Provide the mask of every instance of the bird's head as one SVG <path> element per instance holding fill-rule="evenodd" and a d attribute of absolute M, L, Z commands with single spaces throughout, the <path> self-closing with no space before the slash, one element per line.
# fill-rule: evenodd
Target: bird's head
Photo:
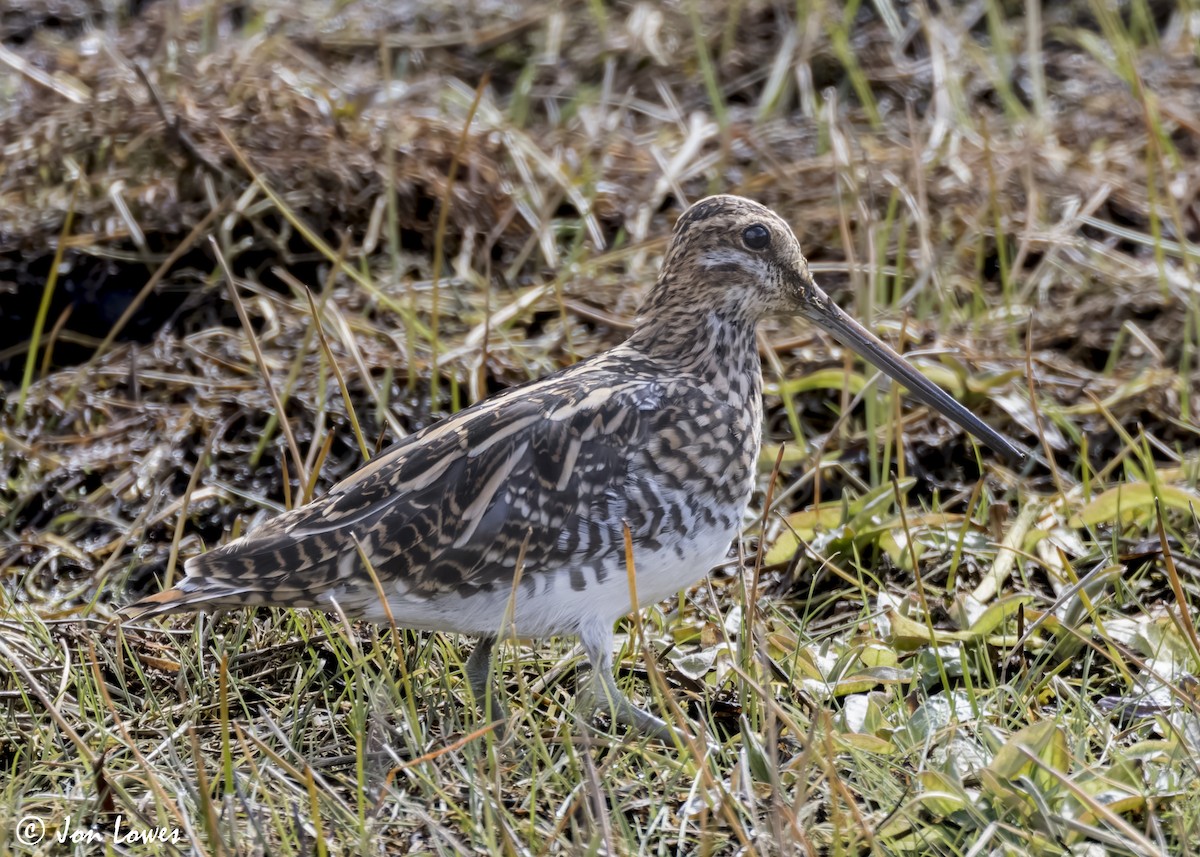
<path fill-rule="evenodd" d="M 643 311 L 644 317 L 661 313 L 679 320 L 689 313 L 708 314 L 751 325 L 768 315 L 798 315 L 819 327 L 907 388 L 910 395 L 936 410 L 1014 461 L 1022 461 L 1026 454 L 978 418 L 914 368 L 876 335 L 849 316 L 815 283 L 794 232 L 782 218 L 758 203 L 734 195 L 721 195 L 705 198 L 687 209 L 677 220 L 658 282 Z"/>
<path fill-rule="evenodd" d="M 747 199 L 730 195 L 717 195 L 699 201 L 684 212 L 676 222 L 661 278 L 668 281 L 669 299 L 694 301 L 695 308 L 705 306 L 754 321 L 768 315 L 800 313 L 814 290 L 819 293 L 795 235 L 786 222 L 766 207 Z"/>

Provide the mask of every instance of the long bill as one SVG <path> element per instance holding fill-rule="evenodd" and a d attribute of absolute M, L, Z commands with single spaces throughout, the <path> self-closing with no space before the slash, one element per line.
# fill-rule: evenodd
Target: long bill
<path fill-rule="evenodd" d="M 824 330 L 906 388 L 914 398 L 931 407 L 1015 463 L 1023 463 L 1028 454 L 977 417 L 946 392 L 920 373 L 884 342 L 846 313 L 816 286 L 810 283 L 805 290 L 807 298 L 801 312 L 810 321 Z"/>

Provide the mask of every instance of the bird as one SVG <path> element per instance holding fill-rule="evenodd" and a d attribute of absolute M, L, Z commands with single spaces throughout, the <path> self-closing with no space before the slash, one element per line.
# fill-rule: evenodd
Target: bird
<path fill-rule="evenodd" d="M 179 583 L 130 605 L 138 616 L 260 605 L 342 611 L 345 615 L 417 630 L 452 632 L 480 638 L 463 669 L 477 701 L 490 694 L 493 649 L 502 638 L 578 637 L 591 668 L 586 697 L 618 723 L 646 736 L 672 740 L 679 734 L 661 718 L 638 706 L 619 690 L 613 676 L 614 625 L 623 616 L 688 588 L 725 560 L 752 497 L 763 431 L 762 372 L 755 328 L 767 316 L 801 316 L 861 355 L 924 402 L 1013 461 L 1023 461 L 1024 451 L 960 404 L 839 307 L 816 283 L 790 225 L 767 207 L 740 196 L 716 195 L 697 201 L 677 218 L 660 270 L 625 342 L 549 375 L 500 392 L 404 438 L 308 504 L 279 514 L 246 535 L 187 560 Z M 631 593 L 625 538 L 632 546 L 636 600 Z"/>

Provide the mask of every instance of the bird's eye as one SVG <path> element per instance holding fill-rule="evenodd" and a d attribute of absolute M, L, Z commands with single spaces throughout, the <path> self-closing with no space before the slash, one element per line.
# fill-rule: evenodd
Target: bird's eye
<path fill-rule="evenodd" d="M 744 229 L 742 233 L 742 239 L 746 247 L 752 250 L 761 250 L 766 248 L 770 241 L 770 234 L 768 229 L 761 224 L 752 224 Z"/>

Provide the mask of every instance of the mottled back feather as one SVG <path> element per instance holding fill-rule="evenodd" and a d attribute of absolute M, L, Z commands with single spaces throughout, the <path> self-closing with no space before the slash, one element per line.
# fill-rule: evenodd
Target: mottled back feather
<path fill-rule="evenodd" d="M 379 602 L 379 595 L 362 559 L 365 555 L 385 592 L 420 601 L 448 592 L 508 591 L 523 552 L 522 577 L 532 589 L 540 575 L 582 567 L 598 573 L 624 556 L 623 526 L 627 522 L 638 545 L 657 546 L 668 532 L 679 533 L 679 513 L 672 514 L 670 494 L 692 490 L 698 497 L 718 489 L 728 503 L 744 502 L 753 461 L 736 453 L 755 432 L 757 409 L 742 413 L 702 392 L 697 378 L 664 376 L 664 368 L 637 354 L 609 352 L 495 397 L 412 435 L 313 502 L 272 519 L 247 536 L 187 561 L 185 578 L 177 588 L 134 605 L 150 614 L 203 607 L 261 604 L 326 607 L 330 595 L 353 614 Z M 711 456 L 743 458 L 734 469 L 717 465 L 712 472 L 669 466 L 690 457 L 698 461 Z M 725 450 L 714 449 L 715 438 L 704 439 L 713 425 L 722 427 Z"/>

